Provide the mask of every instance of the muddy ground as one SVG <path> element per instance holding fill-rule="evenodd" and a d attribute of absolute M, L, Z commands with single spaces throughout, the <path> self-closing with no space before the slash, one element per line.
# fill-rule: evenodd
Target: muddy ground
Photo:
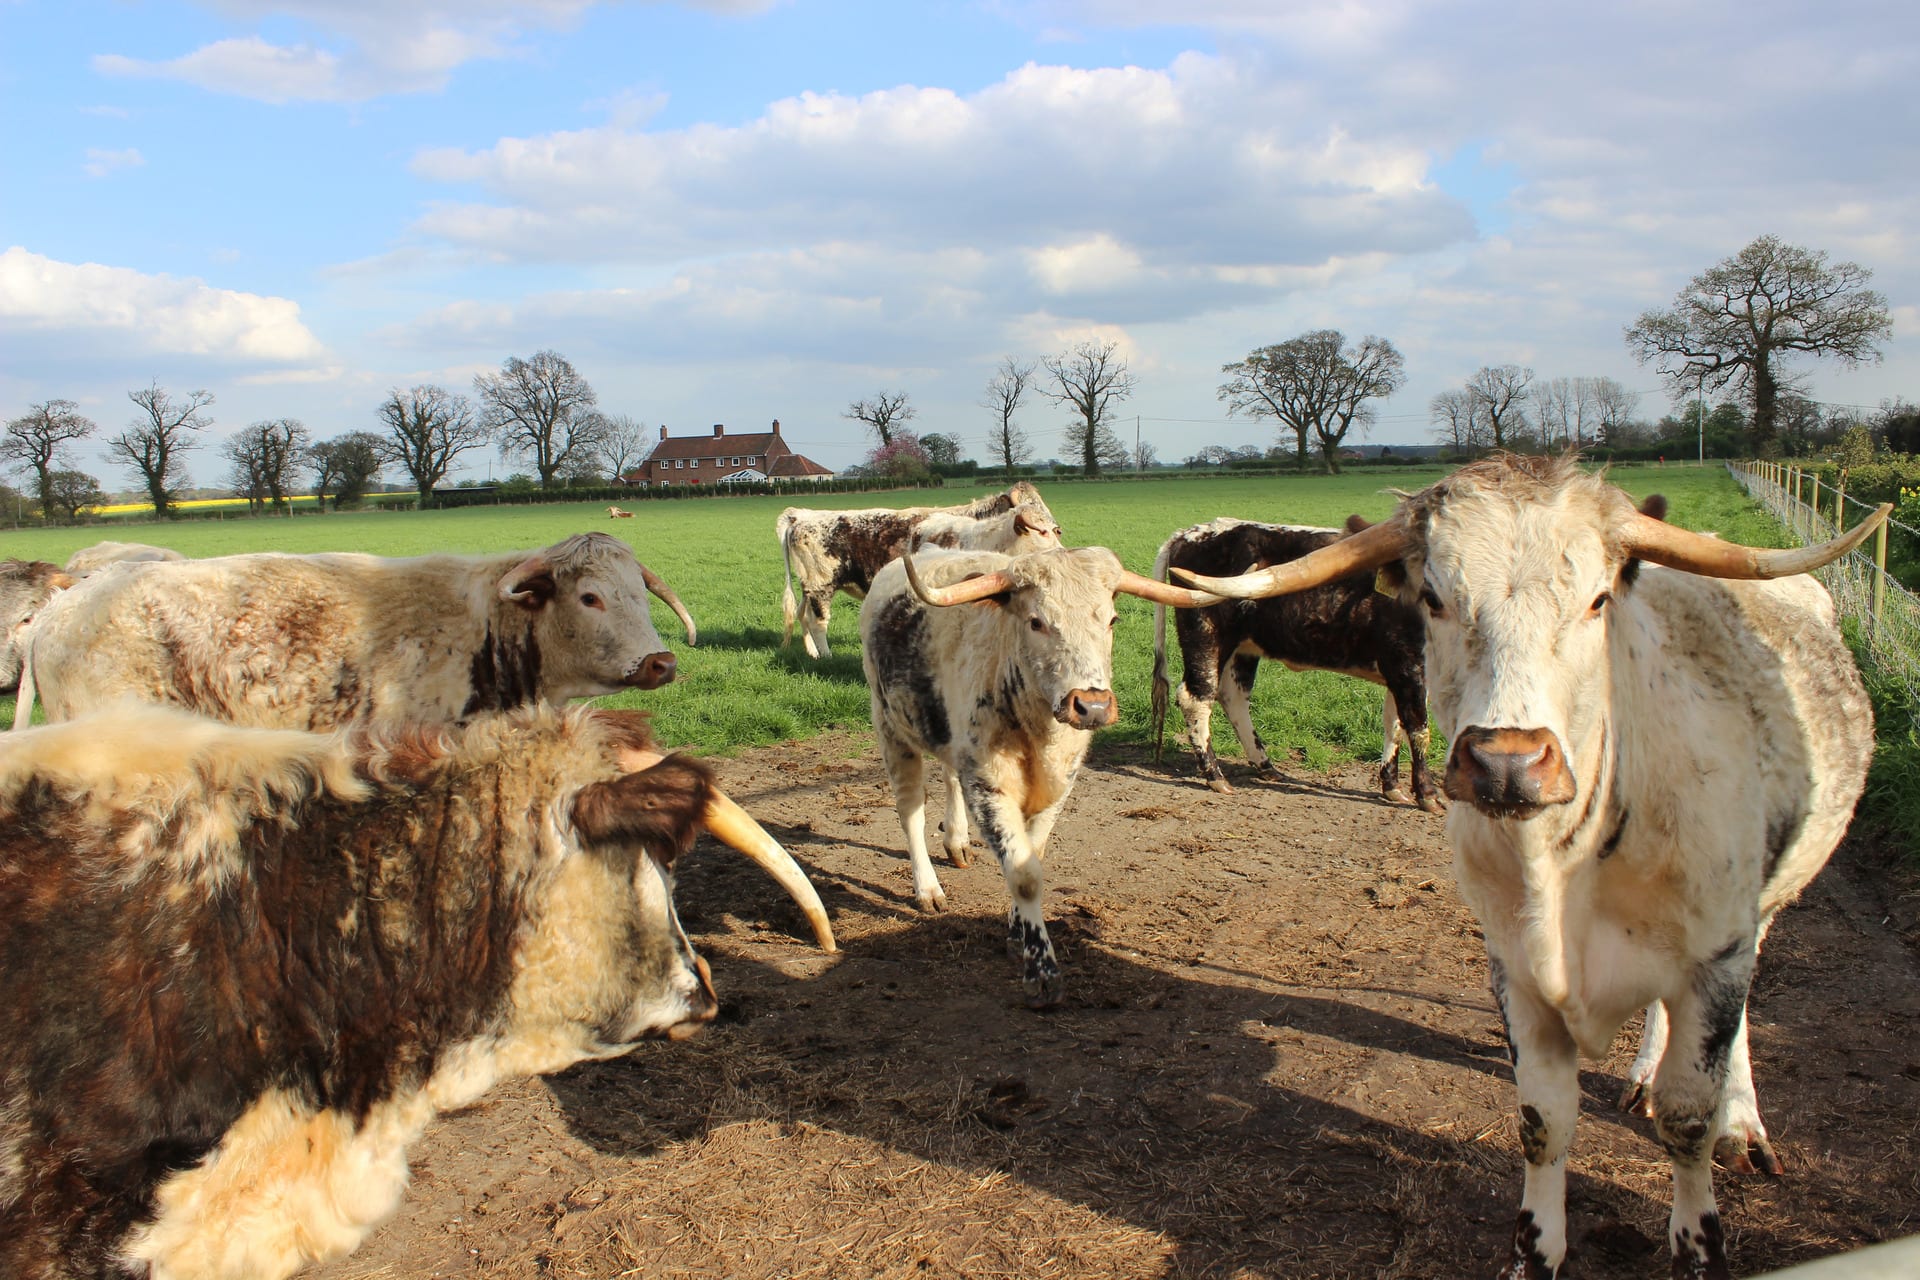
<path fill-rule="evenodd" d="M 936 918 L 915 911 L 898 823 L 867 737 L 848 733 L 717 761 L 723 784 L 807 865 L 834 919 L 843 955 L 818 954 L 792 904 L 738 856 L 704 843 L 683 862 L 677 902 L 725 1002 L 720 1020 L 699 1038 L 510 1087 L 437 1124 L 417 1150 L 415 1186 L 398 1217 L 350 1258 L 312 1274 L 332 1280 L 371 1277 L 1453 1277 L 1490 1275 L 1505 1249 L 1522 1179 L 1513 1094 L 1477 929 L 1452 886 L 1440 819 L 1379 799 L 1364 768 L 1277 785 L 1238 775 L 1239 794 L 1221 798 L 1140 754 L 1097 746 L 1049 851 L 1048 918 L 1069 986 L 1062 1008 L 1029 1012 L 1002 944 L 1005 891 L 989 856 L 941 873 L 950 907 Z M 1912 882 L 1850 848 L 1773 930 L 1754 990 L 1752 1032 L 1760 1101 L 1789 1174 L 1780 1179 L 1722 1173 L 1717 1181 L 1736 1274 L 1750 1274 L 1920 1230 L 1920 979 Z M 1667 1172 L 1648 1122 L 1615 1109 L 1638 1022 L 1603 1064 L 1587 1064 L 1569 1189 L 1574 1273 L 1585 1278 L 1666 1276 Z"/>

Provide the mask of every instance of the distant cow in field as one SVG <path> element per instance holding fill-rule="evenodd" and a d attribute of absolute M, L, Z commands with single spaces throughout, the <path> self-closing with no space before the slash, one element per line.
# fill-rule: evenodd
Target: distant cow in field
<path fill-rule="evenodd" d="M 49 562 L 0 559 L 0 692 L 12 692 L 20 684 L 25 632 L 29 624 L 56 592 L 72 586 L 76 578 L 72 574 Z"/>
<path fill-rule="evenodd" d="M 1303 592 L 1257 601 L 1226 601 L 1207 608 L 1177 611 L 1175 625 L 1183 663 L 1183 679 L 1176 697 L 1204 778 L 1213 791 L 1232 792 L 1211 745 L 1211 710 L 1220 702 L 1253 767 L 1280 777 L 1251 721 L 1249 698 L 1261 659 L 1277 660 L 1293 670 L 1328 670 L 1385 685 L 1380 789 L 1390 800 L 1408 801 L 1400 786 L 1399 755 L 1402 737 L 1408 740 L 1413 797 L 1424 810 L 1439 811 L 1444 807 L 1426 761 L 1429 742 L 1423 663 L 1424 629 L 1417 609 L 1376 591 L 1372 574 L 1359 574 Z M 1175 532 L 1159 549 L 1153 576 L 1165 581 L 1169 567 L 1212 576 L 1226 576 L 1296 559 L 1344 537 L 1340 530 L 1263 524 L 1224 518 Z M 1152 704 L 1157 755 L 1167 712 L 1166 608 L 1156 607 Z"/>
<path fill-rule="evenodd" d="M 641 713 L 532 708 L 456 726 L 314 734 L 227 726 L 170 708 L 133 706 L 0 739 L 0 1181 L 0 1274 L 14 1280 L 141 1275 L 167 1280 L 278 1280 L 309 1262 L 346 1254 L 399 1205 L 408 1177 L 407 1149 L 438 1112 L 471 1105 L 498 1082 L 623 1054 L 645 1037 L 689 1035 L 717 1011 L 706 964 L 692 950 L 674 912 L 672 865 L 704 826 L 792 884 L 806 879 L 778 844 L 714 788 L 706 765 L 653 751 Z"/>
<path fill-rule="evenodd" d="M 620 508 L 616 505 L 610 505 L 608 509 L 609 518 L 619 519 L 622 518 L 632 518 L 635 513 Z"/>
<path fill-rule="evenodd" d="M 1780 1171 L 1754 1095 L 1745 1005 L 1760 946 L 1775 914 L 1801 892 L 1839 843 L 1863 788 L 1874 745 L 1872 709 L 1824 588 L 1804 574 L 1847 553 L 1884 519 L 1889 507 L 1824 546 L 1782 551 L 1748 548 L 1671 527 L 1659 498 L 1642 507 L 1571 459 L 1498 458 L 1471 465 L 1404 501 L 1393 518 L 1300 559 L 1232 578 L 1181 575 L 1206 589 L 1258 599 L 1377 571 L 1426 614 L 1426 669 L 1437 723 L 1452 744 L 1444 778 L 1457 878 L 1484 931 L 1493 989 L 1508 1030 L 1519 1097 L 1519 1139 L 1527 1163 L 1522 1204 L 1502 1275 L 1530 1280 L 1559 1276 L 1567 1250 L 1566 1162 L 1580 1101 L 1578 1057 L 1601 1058 L 1634 1010 L 1652 1006 L 1623 1103 L 1648 1095 L 1657 1134 L 1672 1163 L 1671 1274 L 1697 1280 L 1729 1276 L 1710 1158 Z"/>
<path fill-rule="evenodd" d="M 130 562 L 170 562 L 187 559 L 182 553 L 169 549 L 146 544 L 108 540 L 74 552 L 66 564 L 67 572 L 77 577 L 86 576 L 112 564 Z"/>
<path fill-rule="evenodd" d="M 872 508 L 840 511 L 787 508 L 776 520 L 776 533 L 781 543 L 786 582 L 783 598 L 783 644 L 791 638 L 796 619 L 800 622 L 807 654 L 820 659 L 830 656 L 827 635 L 832 595 L 838 590 L 863 600 L 880 568 L 907 551 L 920 524 L 934 516 L 979 520 L 1003 515 L 1025 505 L 1032 509 L 1034 522 L 1054 527 L 1052 545 L 1058 545 L 1058 527 L 1034 485 L 1021 480 L 1005 491 L 952 507 Z M 1008 552 L 1039 548 L 1027 542 L 1029 530 L 1008 525 L 998 530 L 1007 540 L 1004 545 L 980 548 Z M 958 544 L 958 537 L 951 519 L 943 524 L 943 536 Z M 796 576 L 801 584 L 797 601 L 794 586 Z"/>
<path fill-rule="evenodd" d="M 1108 549 L 1049 549 L 1014 557 L 982 552 L 925 553 L 888 565 L 879 572 L 861 619 L 864 668 L 871 695 L 872 720 L 908 847 L 916 902 L 926 911 L 941 909 L 946 900 L 928 854 L 924 829 L 924 755 L 933 754 L 945 765 L 948 796 L 943 845 L 955 866 L 966 866 L 970 818 L 999 862 L 1012 898 L 1007 946 L 1022 966 L 1026 999 L 1037 1008 L 1060 1000 L 1062 981 L 1044 921 L 1042 856 L 1096 729 L 1115 723 L 1119 709 L 1110 678 L 1116 593 L 1188 606 L 1214 599 L 1130 573 Z"/>
<path fill-rule="evenodd" d="M 52 721 L 121 699 L 180 705 L 232 722 L 270 727 L 325 729 L 362 719 L 453 720 L 480 712 L 658 686 L 672 680 L 677 663 L 652 626 L 646 596 L 650 590 L 678 613 L 693 643 L 695 624 L 672 591 L 622 541 L 597 533 L 576 535 L 545 549 L 481 556 L 439 555 L 400 560 L 340 552 L 308 556 L 265 553 L 171 563 L 117 565 L 89 578 L 39 615 L 32 626 L 16 727 L 23 725 L 36 692 Z"/>

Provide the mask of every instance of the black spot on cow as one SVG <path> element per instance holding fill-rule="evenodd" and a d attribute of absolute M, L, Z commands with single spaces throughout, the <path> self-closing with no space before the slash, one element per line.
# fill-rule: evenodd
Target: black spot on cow
<path fill-rule="evenodd" d="M 834 580 L 826 594 L 830 596 L 833 590 L 847 590 L 863 597 L 870 589 L 873 578 L 884 566 L 908 548 L 915 522 L 909 517 L 892 513 L 865 513 L 834 521 L 828 528 L 821 545 L 834 566 Z"/>
<path fill-rule="evenodd" d="M 1501 1015 L 1502 1036 L 1506 1043 L 1510 1063 L 1517 1068 L 1520 1055 L 1511 1033 L 1511 1020 L 1509 1011 L 1508 976 L 1504 963 L 1497 958 L 1489 956 L 1491 990 Z"/>
<path fill-rule="evenodd" d="M 1531 1164 L 1543 1163 L 1546 1156 L 1548 1141 L 1547 1125 L 1537 1109 L 1529 1104 L 1523 1104 L 1520 1109 L 1519 1138 L 1525 1158 Z"/>
<path fill-rule="evenodd" d="M 1726 1261 L 1724 1231 L 1717 1212 L 1708 1212 L 1701 1217 L 1697 1230 L 1682 1227 L 1675 1233 L 1672 1272 L 1673 1280 L 1730 1280 L 1731 1273 Z"/>
<path fill-rule="evenodd" d="M 1766 834 L 1766 856 L 1763 868 L 1763 883 L 1770 883 L 1787 851 L 1797 839 L 1804 824 L 1805 812 L 1796 807 L 1784 813 L 1769 818 Z"/>
<path fill-rule="evenodd" d="M 933 751 L 945 746 L 953 737 L 945 705 L 936 688 L 926 654 L 928 623 L 925 606 L 905 595 L 890 597 L 881 607 L 869 641 L 876 674 L 890 708 L 904 703 L 904 711 L 926 750 Z"/>
<path fill-rule="evenodd" d="M 1509 1262 L 1498 1274 L 1497 1280 L 1554 1280 L 1554 1271 L 1538 1247 L 1542 1233 L 1531 1210 L 1523 1209 L 1518 1216 L 1511 1245 Z"/>
<path fill-rule="evenodd" d="M 1703 1114 L 1687 1114 L 1663 1115 L 1656 1112 L 1656 1132 L 1662 1146 L 1673 1161 L 1679 1164 L 1696 1165 L 1705 1157 L 1708 1138 L 1711 1131 L 1711 1116 Z"/>
<path fill-rule="evenodd" d="M 541 659 L 540 651 L 530 632 L 516 635 L 498 635 L 489 624 L 481 646 L 470 662 L 470 695 L 461 712 L 462 717 L 489 710 L 506 710 L 537 702 Z"/>
<path fill-rule="evenodd" d="M 1703 1008 L 1705 1032 L 1700 1051 L 1699 1068 L 1717 1080 L 1724 1076 L 1731 1043 L 1738 1033 L 1744 1013 L 1752 971 L 1754 946 L 1752 938 L 1736 938 L 1725 945 L 1697 969 L 1694 985 Z"/>

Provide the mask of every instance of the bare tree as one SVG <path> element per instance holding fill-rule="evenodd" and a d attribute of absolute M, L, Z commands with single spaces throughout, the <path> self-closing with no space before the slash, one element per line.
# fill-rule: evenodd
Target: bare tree
<path fill-rule="evenodd" d="M 1485 424 L 1491 448 L 1507 449 L 1523 442 L 1529 428 L 1526 406 L 1530 398 L 1529 388 L 1534 375 L 1532 369 L 1509 364 L 1500 366 L 1484 366 L 1467 381 L 1466 391 L 1474 399 L 1476 416 Z"/>
<path fill-rule="evenodd" d="M 1032 389 L 1036 365 L 1030 362 L 1023 364 L 1011 356 L 1004 358 L 989 381 L 982 404 L 994 413 L 996 421 L 989 435 L 988 456 L 1011 475 L 1014 468 L 1032 458 L 1032 450 L 1023 429 L 1016 424 L 1013 418 Z"/>
<path fill-rule="evenodd" d="M 1338 450 L 1351 430 L 1357 425 L 1363 435 L 1374 419 L 1375 411 L 1372 401 L 1390 396 L 1404 382 L 1404 358 L 1389 340 L 1369 334 L 1355 348 L 1342 347 L 1333 375 L 1334 394 L 1331 413 L 1314 427 L 1328 474 L 1339 473 Z"/>
<path fill-rule="evenodd" d="M 596 393 L 565 357 L 552 350 L 542 350 L 528 360 L 509 356 L 499 373 L 477 375 L 473 384 L 482 403 L 482 423 L 501 449 L 502 456 L 521 456 L 535 465 L 541 488 L 549 488 L 573 458 L 594 453 L 600 446 L 605 418 L 591 411 L 597 400 Z"/>
<path fill-rule="evenodd" d="M 1042 364 L 1053 381 L 1053 388 L 1039 387 L 1040 394 L 1073 410 L 1079 419 L 1065 429 L 1065 440 L 1080 454 L 1083 475 L 1096 476 L 1103 464 L 1125 466 L 1131 453 L 1110 426 L 1114 404 L 1132 395 L 1135 383 L 1124 358 L 1118 356 L 1118 342 L 1087 339 L 1065 353 L 1043 359 Z"/>
<path fill-rule="evenodd" d="M 1136 449 L 1134 459 L 1134 466 L 1137 471 L 1144 472 L 1157 465 L 1158 461 L 1157 449 L 1151 442 L 1141 441 Z"/>
<path fill-rule="evenodd" d="M 92 508 L 103 504 L 106 499 L 95 476 L 73 469 L 57 469 L 50 473 L 48 491 L 50 505 L 43 509 L 43 513 L 50 521 L 55 518 L 75 520 Z"/>
<path fill-rule="evenodd" d="M 186 481 L 183 455 L 198 446 L 192 435 L 212 425 L 206 410 L 215 402 L 212 393 L 196 389 L 178 401 L 156 383 L 147 388 L 128 392 L 129 398 L 142 412 L 128 428 L 108 442 L 108 456 L 125 464 L 140 477 L 149 494 L 156 518 L 170 517 L 176 492 Z"/>
<path fill-rule="evenodd" d="M 1436 438 L 1455 455 L 1464 456 L 1472 453 L 1481 447 L 1477 402 L 1469 391 L 1462 389 L 1437 393 L 1429 402 L 1429 414 Z"/>
<path fill-rule="evenodd" d="M 882 390 L 872 398 L 853 401 L 841 417 L 861 423 L 876 436 L 879 448 L 884 449 L 893 442 L 894 434 L 917 415 L 917 410 L 910 404 L 907 392 Z"/>
<path fill-rule="evenodd" d="M 1626 343 L 1640 364 L 1653 363 L 1670 381 L 1675 397 L 1729 387 L 1746 396 L 1753 410 L 1752 439 L 1755 452 L 1764 457 L 1774 446 L 1778 398 L 1785 385 L 1778 363 L 1794 355 L 1830 356 L 1850 366 L 1881 359 L 1877 343 L 1891 336 L 1892 326 L 1885 296 L 1866 287 L 1872 272 L 1852 261 L 1829 265 L 1827 255 L 1763 235 L 1729 258 L 1691 279 L 1669 309 L 1645 312 L 1625 332 Z"/>
<path fill-rule="evenodd" d="M 602 415 L 598 457 L 599 464 L 608 476 L 618 479 L 642 464 L 650 454 L 655 440 L 650 438 L 647 425 L 628 415 Z"/>
<path fill-rule="evenodd" d="M 308 463 L 314 470 L 314 492 L 318 507 L 324 511 L 328 496 L 332 495 L 335 510 L 357 504 L 377 479 L 381 468 L 384 443 L 382 438 L 370 432 L 356 431 L 312 445 L 308 452 Z"/>
<path fill-rule="evenodd" d="M 77 403 L 64 399 L 51 399 L 31 407 L 27 413 L 9 422 L 0 438 L 0 461 L 34 474 L 44 517 L 51 519 L 55 511 L 53 474 L 68 464 L 68 443 L 89 437 L 97 431 L 97 424 L 78 412 Z"/>
<path fill-rule="evenodd" d="M 1550 450 L 1557 443 L 1563 447 L 1580 448 L 1586 446 L 1596 424 L 1595 378 L 1562 376 L 1539 383 L 1534 395 L 1543 442 Z"/>
<path fill-rule="evenodd" d="M 234 488 L 249 500 L 250 507 L 256 511 L 268 503 L 276 513 L 287 508 L 295 470 L 306 463 L 310 439 L 309 431 L 298 420 L 283 418 L 252 423 L 229 439 L 222 450 L 233 466 L 231 475 Z"/>
<path fill-rule="evenodd" d="M 457 456 L 488 443 L 491 434 L 467 398 L 432 384 L 416 386 L 404 393 L 395 388 L 377 410 L 388 430 L 379 448 L 381 459 L 403 469 L 415 485 L 423 508 L 431 501 L 433 489 L 443 481 Z"/>
<path fill-rule="evenodd" d="M 1610 448 L 1623 447 L 1630 443 L 1634 430 L 1634 416 L 1637 411 L 1639 394 L 1630 390 L 1616 380 L 1608 377 L 1592 379 L 1592 391 L 1595 415 L 1595 443 Z"/>

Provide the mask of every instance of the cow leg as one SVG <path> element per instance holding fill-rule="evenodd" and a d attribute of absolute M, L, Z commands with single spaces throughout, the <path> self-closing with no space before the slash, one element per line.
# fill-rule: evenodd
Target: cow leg
<path fill-rule="evenodd" d="M 906 839 L 911 869 L 915 901 L 924 912 L 944 910 L 946 899 L 929 855 L 925 835 L 925 764 L 921 753 L 911 745 L 898 741 L 883 729 L 878 735 L 881 752 L 895 799 L 896 811 Z"/>
<path fill-rule="evenodd" d="M 1669 1237 L 1675 1280 L 1726 1280 L 1730 1275 L 1725 1254 L 1724 1237 L 1712 1191 L 1712 1154 L 1716 1124 L 1720 1120 L 1731 1051 L 1739 1036 L 1755 958 L 1751 939 L 1742 939 L 1698 966 L 1687 989 L 1667 1001 L 1670 1039 L 1654 1081 L 1653 1102 L 1656 1133 L 1669 1155 L 1673 1173 L 1673 1203 Z"/>
<path fill-rule="evenodd" d="M 1722 1165 L 1741 1173 L 1763 1172 L 1773 1177 L 1785 1173 L 1784 1164 L 1773 1148 L 1758 1109 L 1757 1098 L 1752 1077 L 1747 1022 L 1743 1009 L 1739 1030 L 1730 1051 L 1724 1101 L 1714 1154 Z"/>
<path fill-rule="evenodd" d="M 1391 802 L 1410 803 L 1412 798 L 1400 787 L 1399 755 L 1403 736 L 1395 697 L 1390 689 L 1384 695 L 1382 714 L 1383 752 L 1380 767 L 1380 784 L 1383 796 Z"/>
<path fill-rule="evenodd" d="M 1432 813 L 1443 813 L 1446 807 L 1441 788 L 1434 780 L 1429 764 L 1431 738 L 1424 682 L 1423 669 L 1410 672 L 1397 670 L 1383 674 L 1387 690 L 1387 704 L 1392 708 L 1408 746 L 1413 801 L 1423 810 Z"/>
<path fill-rule="evenodd" d="M 1619 1101 L 1620 1109 L 1652 1118 L 1652 1085 L 1660 1061 L 1666 1050 L 1668 1039 L 1668 1026 L 1664 1004 L 1657 1000 L 1649 1005 L 1645 1012 L 1643 1034 L 1638 1052 L 1629 1070 L 1627 1082 Z"/>
<path fill-rule="evenodd" d="M 946 772 L 947 804 L 941 827 L 944 849 L 952 865 L 961 868 L 969 866 L 971 861 L 969 851 L 970 831 L 963 793 L 958 772 L 949 768 Z"/>
<path fill-rule="evenodd" d="M 830 613 L 832 590 L 809 589 L 805 592 L 801 617 L 804 644 L 810 656 L 821 659 L 831 657 L 827 636 Z"/>
<path fill-rule="evenodd" d="M 1211 789 L 1221 794 L 1231 794 L 1233 789 L 1224 776 L 1211 745 L 1211 716 L 1220 681 L 1217 672 L 1206 671 L 1204 678 L 1196 678 L 1196 664 L 1189 662 L 1184 680 L 1176 693 L 1176 701 L 1186 722 L 1188 744 L 1195 752 L 1202 777 Z"/>
<path fill-rule="evenodd" d="M 1257 770 L 1277 778 L 1283 776 L 1273 764 L 1251 720 L 1250 695 L 1258 670 L 1260 659 L 1258 654 L 1243 653 L 1233 657 L 1223 670 L 1220 683 L 1219 700 L 1250 764 Z"/>
<path fill-rule="evenodd" d="M 1522 1204 L 1507 1259 L 1497 1280 L 1550 1280 L 1559 1275 L 1568 1248 L 1565 1206 L 1566 1160 L 1578 1114 L 1579 1098 L 1576 1048 L 1560 1015 L 1529 988 L 1510 985 L 1504 965 L 1489 951 L 1495 993 L 1505 1021 L 1519 1100 L 1519 1136 L 1526 1163 Z"/>
<path fill-rule="evenodd" d="M 1022 964 L 1022 977 L 1027 1003 L 1034 1008 L 1050 1007 L 1061 999 L 1063 988 L 1057 959 L 1045 926 L 1043 909 L 1044 867 L 1030 840 L 1028 823 L 1007 795 L 983 779 L 968 778 L 965 785 L 975 825 L 1000 864 L 1011 900 L 1008 928 L 1008 953 Z"/>

